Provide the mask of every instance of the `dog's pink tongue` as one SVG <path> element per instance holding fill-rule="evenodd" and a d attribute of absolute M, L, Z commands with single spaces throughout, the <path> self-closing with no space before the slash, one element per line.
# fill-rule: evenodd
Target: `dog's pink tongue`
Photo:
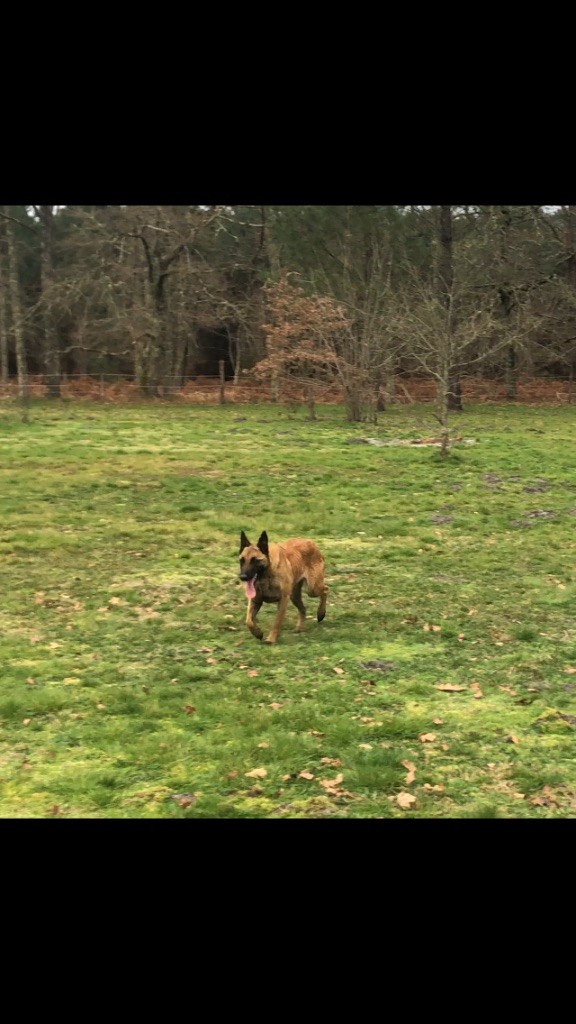
<path fill-rule="evenodd" d="M 245 586 L 246 596 L 250 599 L 254 599 L 256 596 L 254 581 L 252 578 L 251 580 L 247 581 Z"/>

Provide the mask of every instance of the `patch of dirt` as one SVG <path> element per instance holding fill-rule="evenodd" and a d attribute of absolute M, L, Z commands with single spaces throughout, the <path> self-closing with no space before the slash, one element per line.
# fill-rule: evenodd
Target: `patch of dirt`
<path fill-rule="evenodd" d="M 396 670 L 396 664 L 390 661 L 374 659 L 366 662 L 361 662 L 360 665 L 364 670 L 387 672 Z"/>
<path fill-rule="evenodd" d="M 440 439 L 427 438 L 421 439 L 404 439 L 396 438 L 387 440 L 383 440 L 378 438 L 351 438 L 346 440 L 348 444 L 366 444 L 379 447 L 384 446 L 425 447 L 441 447 L 442 443 Z M 473 445 L 477 442 L 475 438 L 458 438 L 450 439 L 449 444 L 450 447 L 456 444 Z"/>

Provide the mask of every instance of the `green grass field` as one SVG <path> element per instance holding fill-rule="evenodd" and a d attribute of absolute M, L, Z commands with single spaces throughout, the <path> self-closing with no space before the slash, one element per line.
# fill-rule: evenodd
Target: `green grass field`
<path fill-rule="evenodd" d="M 444 464 L 433 448 L 355 445 L 359 437 L 412 438 L 435 434 L 431 413 L 424 406 L 395 408 L 382 415 L 378 426 L 346 423 L 342 409 L 321 407 L 317 422 L 306 422 L 303 410 L 271 406 L 186 407 L 165 405 L 131 406 L 33 403 L 28 425 L 13 404 L 0 405 L 0 566 L 0 816 L 7 817 L 359 818 L 570 817 L 576 815 L 576 644 L 575 559 L 576 494 L 574 408 L 470 407 L 454 424 L 475 445 L 456 447 Z M 237 576 L 240 529 L 254 542 L 264 528 L 273 542 L 297 535 L 314 537 L 327 558 L 328 617 L 316 623 L 316 601 L 306 600 L 309 616 L 304 634 L 295 635 L 296 610 L 291 604 L 277 646 L 258 643 L 244 627 L 246 597 Z M 267 633 L 275 609 L 265 605 L 258 620 Z"/>

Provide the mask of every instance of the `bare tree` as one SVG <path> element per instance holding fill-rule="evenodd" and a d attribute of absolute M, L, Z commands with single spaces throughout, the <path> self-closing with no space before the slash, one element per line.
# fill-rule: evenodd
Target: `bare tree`
<path fill-rule="evenodd" d="M 40 284 L 40 307 L 43 323 L 44 360 L 48 397 L 60 398 L 61 364 L 59 342 L 54 321 L 51 298 L 54 282 L 54 249 L 55 207 L 50 205 L 40 205 L 33 208 L 41 226 L 40 260 L 41 271 Z"/>
<path fill-rule="evenodd" d="M 4 220 L 0 217 L 0 378 L 3 384 L 8 382 L 9 368 L 8 318 L 8 290 L 6 245 Z"/>
<path fill-rule="evenodd" d="M 463 373 L 471 370 L 487 357 L 494 334 L 495 318 L 492 300 L 479 305 L 476 293 L 464 285 L 457 287 L 452 279 L 450 293 L 426 287 L 419 280 L 405 292 L 392 327 L 403 338 L 416 366 L 434 379 L 436 386 L 436 414 L 441 430 L 441 455 L 446 456 L 448 451 L 450 399 L 454 380 L 461 381 Z M 504 340 L 500 340 L 501 346 L 508 343 Z"/>
<path fill-rule="evenodd" d="M 2 210 L 5 225 L 8 291 L 12 316 L 12 329 L 15 341 L 15 349 L 19 394 L 24 404 L 24 419 L 27 419 L 27 403 L 29 396 L 28 372 L 23 328 L 18 265 L 12 219 L 6 206 Z"/>

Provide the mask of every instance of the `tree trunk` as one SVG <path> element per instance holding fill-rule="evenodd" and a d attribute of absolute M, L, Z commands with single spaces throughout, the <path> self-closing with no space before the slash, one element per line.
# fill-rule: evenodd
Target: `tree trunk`
<path fill-rule="evenodd" d="M 27 404 L 29 397 L 29 386 L 25 344 L 22 325 L 19 278 L 12 222 L 8 217 L 5 222 L 7 246 L 7 267 L 8 287 L 12 317 L 12 325 L 15 342 L 15 348 L 19 394 L 24 404 L 23 418 L 27 421 Z M 7 208 L 4 206 L 4 213 L 7 214 Z"/>
<path fill-rule="evenodd" d="M 439 229 L 440 251 L 438 266 L 438 288 L 440 296 L 446 310 L 446 334 L 442 344 L 446 347 L 445 371 L 448 379 L 445 380 L 447 409 L 451 411 L 462 411 L 462 392 L 461 381 L 459 372 L 452 364 L 454 325 L 454 314 L 452 305 L 454 272 L 453 267 L 453 239 L 452 206 L 440 206 L 439 211 Z"/>
<path fill-rule="evenodd" d="M 512 217 L 510 208 L 506 206 L 497 207 L 500 226 L 500 238 L 499 255 L 503 278 L 498 291 L 502 315 L 504 322 L 504 330 L 508 331 L 512 310 L 514 306 L 514 297 L 508 277 L 508 267 L 510 248 L 510 235 L 512 224 Z M 510 344 L 507 351 L 506 373 L 506 397 L 511 400 L 517 399 L 517 380 L 518 376 L 517 355 L 514 344 Z"/>
<path fill-rule="evenodd" d="M 517 397 L 518 372 L 517 363 L 516 350 L 514 345 L 510 345 L 508 348 L 506 368 L 506 398 L 514 401 Z"/>
<path fill-rule="evenodd" d="M 41 290 L 42 312 L 44 327 L 44 361 L 48 396 L 52 398 L 60 398 L 61 364 L 58 342 L 55 329 L 53 312 L 50 305 L 51 301 L 51 287 L 53 282 L 54 244 L 54 208 L 50 206 L 38 206 L 38 212 L 42 229 L 41 244 Z"/>
<path fill-rule="evenodd" d="M 9 362 L 8 329 L 7 288 L 7 283 L 5 271 L 4 239 L 3 234 L 3 222 L 0 222 L 0 379 L 5 385 L 8 381 Z"/>

